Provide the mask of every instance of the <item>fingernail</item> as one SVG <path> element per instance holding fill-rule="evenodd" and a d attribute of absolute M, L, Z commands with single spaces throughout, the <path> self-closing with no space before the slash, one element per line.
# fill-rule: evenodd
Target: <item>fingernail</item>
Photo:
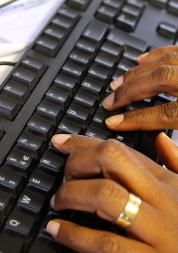
<path fill-rule="evenodd" d="M 120 114 L 120 115 L 109 117 L 111 118 L 106 119 L 106 124 L 109 126 L 115 126 L 121 124 L 124 120 L 124 114 Z"/>
<path fill-rule="evenodd" d="M 61 145 L 65 143 L 65 142 L 73 136 L 65 134 L 64 134 L 61 134 L 53 136 L 52 140 L 51 140 L 54 145 Z"/>
<path fill-rule="evenodd" d="M 114 101 L 114 93 L 112 93 L 112 94 L 105 98 L 103 102 L 103 106 L 107 109 L 108 109 L 113 105 Z"/>
<path fill-rule="evenodd" d="M 138 57 L 137 56 L 137 61 L 141 61 L 142 60 L 148 56 L 149 52 L 147 52 L 143 54 Z"/>
<path fill-rule="evenodd" d="M 60 229 L 61 224 L 59 222 L 51 221 L 47 224 L 47 229 L 46 227 L 47 232 L 53 236 L 54 238 L 57 237 L 58 234 Z"/>
<path fill-rule="evenodd" d="M 173 141 L 163 132 L 161 132 L 161 135 L 165 137 L 163 138 L 166 138 L 169 142 L 173 143 Z"/>
<path fill-rule="evenodd" d="M 54 194 L 50 201 L 50 205 L 53 210 L 55 207 L 55 196 Z"/>
<path fill-rule="evenodd" d="M 124 77 L 122 76 L 112 82 L 111 83 L 110 85 L 113 91 L 120 87 L 122 85 L 124 81 Z"/>

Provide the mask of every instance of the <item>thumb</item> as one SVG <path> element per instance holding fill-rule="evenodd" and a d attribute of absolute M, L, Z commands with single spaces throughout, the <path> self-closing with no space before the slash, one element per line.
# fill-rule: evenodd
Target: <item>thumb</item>
<path fill-rule="evenodd" d="M 159 156 L 162 161 L 166 166 L 168 169 L 176 173 L 178 173 L 178 148 L 171 140 L 166 134 L 162 133 L 160 134 L 159 134 L 156 140 L 156 146 L 157 152 Z"/>

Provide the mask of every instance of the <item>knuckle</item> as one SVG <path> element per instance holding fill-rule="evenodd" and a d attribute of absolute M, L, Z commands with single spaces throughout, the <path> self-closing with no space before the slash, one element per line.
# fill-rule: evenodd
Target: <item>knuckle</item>
<path fill-rule="evenodd" d="M 115 198 L 113 197 L 119 197 L 117 196 L 122 195 L 118 193 L 119 189 L 118 185 L 113 181 L 109 179 L 104 179 L 106 180 L 101 181 L 98 185 L 96 192 L 97 200 L 100 202 L 98 203 L 103 203 L 103 200 L 107 201 L 108 200 Z"/>
<path fill-rule="evenodd" d="M 174 51 L 169 53 L 165 56 L 165 60 L 166 64 L 170 64 L 177 63 L 178 61 L 178 52 Z"/>
<path fill-rule="evenodd" d="M 116 140 L 112 139 L 109 139 L 105 141 L 98 145 L 98 151 L 101 156 L 104 157 L 107 155 L 113 154 L 113 151 L 115 154 L 115 152 L 118 148 L 118 142 Z"/>
<path fill-rule="evenodd" d="M 174 103 L 168 103 L 164 105 L 161 107 L 163 116 L 166 117 L 166 121 L 170 122 L 170 124 L 175 120 L 177 120 L 178 118 L 178 102 Z"/>
<path fill-rule="evenodd" d="M 170 78 L 172 71 L 172 66 L 167 65 L 163 65 L 157 68 L 153 71 L 153 75 L 154 79 L 158 80 L 160 82 L 164 82 L 170 79 Z"/>
<path fill-rule="evenodd" d="M 126 253 L 126 251 L 123 251 L 123 249 L 121 245 L 118 240 L 117 240 L 115 236 L 110 235 L 106 234 L 104 234 L 101 239 L 100 241 L 100 245 L 101 251 L 103 253 L 119 253 L 117 252 L 122 253 Z"/>

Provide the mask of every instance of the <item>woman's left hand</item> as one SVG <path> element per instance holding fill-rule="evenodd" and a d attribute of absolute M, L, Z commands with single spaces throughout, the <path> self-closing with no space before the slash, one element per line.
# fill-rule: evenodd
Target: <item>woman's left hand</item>
<path fill-rule="evenodd" d="M 124 228 L 132 237 L 126 237 L 109 232 L 89 229 L 63 220 L 53 220 L 48 223 L 47 230 L 58 242 L 78 252 L 93 253 L 132 253 L 178 253 L 178 174 L 178 151 L 176 146 L 164 134 L 160 134 L 157 139 L 156 144 L 161 158 L 170 170 L 165 169 L 140 153 L 115 140 L 108 140 L 104 141 L 81 136 L 69 135 L 58 135 L 53 138 L 53 143 L 56 148 L 65 153 L 70 153 L 65 169 L 65 177 L 66 181 L 59 189 L 51 201 L 51 206 L 56 210 L 61 210 L 68 209 L 85 211 L 95 213 L 102 218 L 115 223 L 125 208 L 131 192 L 142 200 L 138 213 L 129 226 Z M 102 179 L 93 179 L 102 174 Z"/>

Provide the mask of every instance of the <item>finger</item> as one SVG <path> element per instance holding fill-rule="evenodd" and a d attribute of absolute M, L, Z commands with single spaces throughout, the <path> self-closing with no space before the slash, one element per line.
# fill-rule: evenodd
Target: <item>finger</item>
<path fill-rule="evenodd" d="M 97 180 L 86 180 L 72 181 L 65 184 L 58 190 L 56 194 L 52 199 L 51 203 L 53 208 L 59 211 L 68 209 L 77 210 L 95 213 L 100 217 L 107 220 L 111 222 L 115 222 L 120 214 L 124 209 L 127 203 L 129 198 L 129 194 L 125 188 L 116 183 L 111 180 L 103 179 Z M 150 242 L 150 239 L 153 242 L 151 238 L 158 238 L 158 232 L 161 228 L 159 222 L 157 222 L 158 216 L 157 210 L 148 204 L 143 201 L 140 208 L 139 212 L 127 230 L 133 234 L 146 242 Z M 147 224 L 150 224 L 148 228 Z"/>
<path fill-rule="evenodd" d="M 111 84 L 111 88 L 114 90 L 115 90 L 119 87 L 125 82 L 127 82 L 133 79 L 136 79 L 136 77 L 141 76 L 144 74 L 147 74 L 145 73 L 150 72 L 164 65 L 177 66 L 178 66 L 178 49 L 176 53 L 175 51 L 168 54 L 162 55 L 158 57 L 153 58 L 151 61 L 144 63 L 131 69 L 118 79 L 114 80 Z"/>
<path fill-rule="evenodd" d="M 142 197 L 147 202 L 156 204 L 160 201 L 159 196 L 164 194 L 161 184 L 152 174 L 145 166 L 130 150 L 127 146 L 114 140 L 107 140 L 107 141 L 99 143 L 96 147 L 71 154 L 67 161 L 65 168 L 65 177 L 67 181 L 73 179 L 88 178 L 95 177 L 103 175 L 105 178 L 109 178 L 125 186 L 137 195 Z M 154 188 L 154 192 L 149 190 Z"/>
<path fill-rule="evenodd" d="M 99 143 L 103 142 L 103 140 L 95 138 L 91 138 L 86 136 L 76 135 L 67 135 L 59 134 L 54 136 L 53 135 L 52 141 L 53 145 L 58 149 L 66 153 L 78 152 L 88 148 L 95 148 Z M 152 174 L 158 178 L 162 178 L 163 174 L 166 174 L 165 176 L 167 176 L 166 171 L 162 169 L 162 167 L 155 163 L 150 159 L 144 155 L 135 150 L 131 148 L 129 148 L 129 149 L 138 159 L 142 161 L 146 168 L 150 168 L 149 169 L 152 173 Z M 93 171 L 91 176 L 95 176 L 95 172 Z"/>
<path fill-rule="evenodd" d="M 143 63 L 151 61 L 157 57 L 159 57 L 166 54 L 173 52 L 178 52 L 178 46 L 171 45 L 169 46 L 153 49 L 151 52 L 145 53 L 143 54 L 138 57 L 137 60 L 139 64 L 143 64 Z"/>
<path fill-rule="evenodd" d="M 172 129 L 178 129 L 178 102 L 172 102 L 165 104 L 161 105 L 132 111 L 127 112 L 124 114 L 113 116 L 107 119 L 106 120 L 106 126 L 115 131 L 141 130 Z"/>
<path fill-rule="evenodd" d="M 168 169 L 176 173 L 178 173 L 178 148 L 171 140 L 168 136 L 163 133 L 162 133 L 157 137 L 156 142 L 156 148 L 159 156 L 162 161 L 166 166 Z"/>
<path fill-rule="evenodd" d="M 103 140 L 80 135 L 71 135 L 63 134 L 60 134 L 53 136 L 52 140 L 51 140 L 54 146 L 62 152 L 66 153 L 70 153 L 82 150 L 96 146 L 98 144 L 103 141 Z"/>
<path fill-rule="evenodd" d="M 61 220 L 53 220 L 48 223 L 47 227 L 47 231 L 60 243 L 72 249 L 77 252 L 88 253 L 98 252 L 102 253 L 111 252 L 109 253 L 116 252 L 120 252 L 131 253 L 129 252 L 138 253 L 157 253 L 152 247 L 141 242 L 107 232 L 86 228 L 73 224 L 73 223 Z"/>
<path fill-rule="evenodd" d="M 139 101 L 153 96 L 163 92 L 166 92 L 174 96 L 178 96 L 178 81 L 177 77 L 178 73 L 178 67 L 174 66 L 168 66 L 164 65 L 162 66 L 135 79 L 129 81 L 125 83 L 121 86 L 114 92 L 110 95 L 103 101 L 103 105 L 107 110 L 111 110 L 111 111 L 129 104 L 132 102 Z"/>

